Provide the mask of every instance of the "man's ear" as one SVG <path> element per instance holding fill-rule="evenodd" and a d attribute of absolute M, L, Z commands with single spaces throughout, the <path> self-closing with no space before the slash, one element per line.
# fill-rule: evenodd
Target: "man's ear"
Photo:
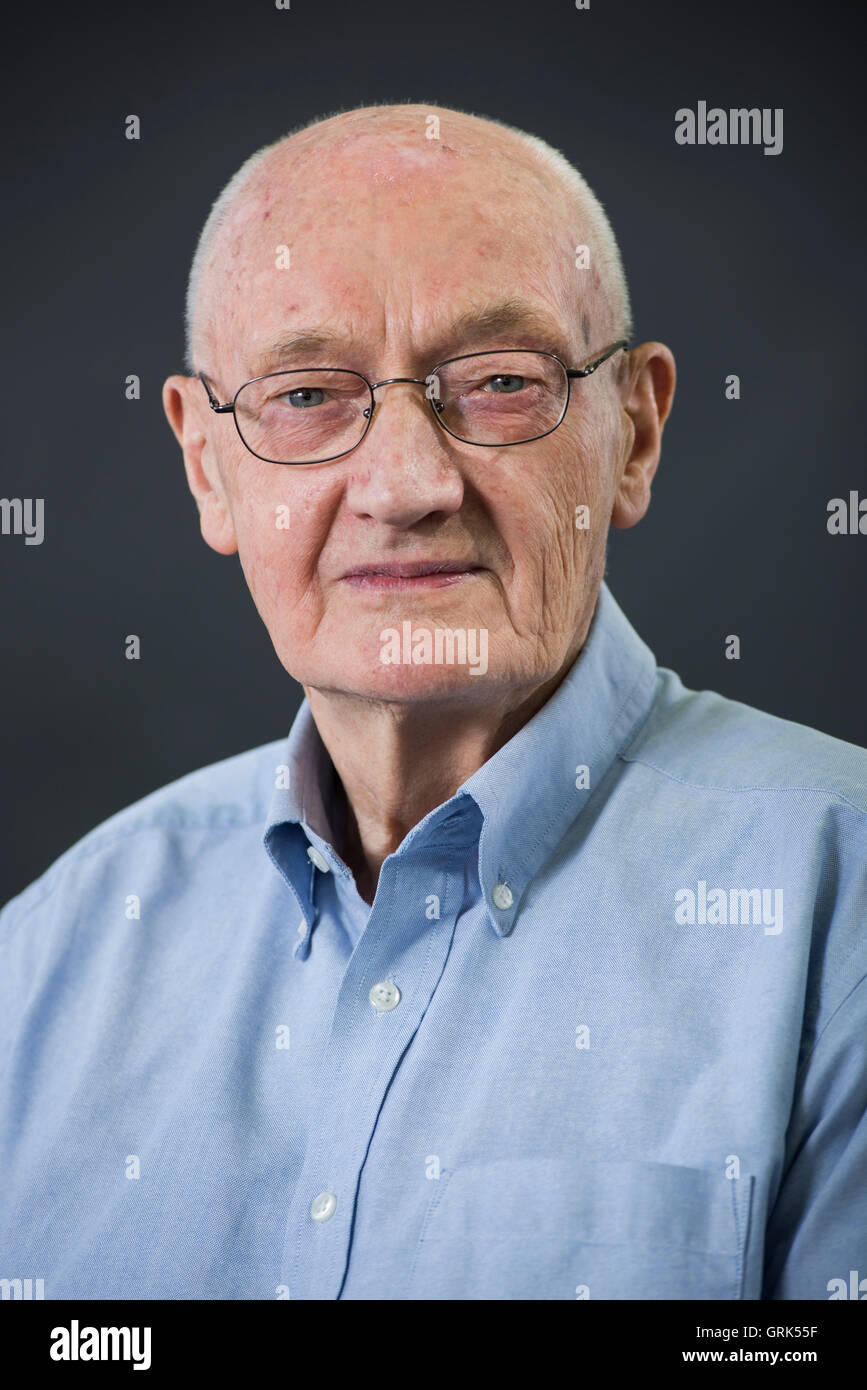
<path fill-rule="evenodd" d="M 203 413 L 209 409 L 202 384 L 197 378 L 174 375 L 165 380 L 162 391 L 162 402 L 167 419 L 181 447 L 188 484 L 199 509 L 201 534 L 209 546 L 219 553 L 229 556 L 238 550 L 231 513 L 226 500 L 218 468 L 206 432 L 208 422 Z"/>
<path fill-rule="evenodd" d="M 663 428 L 672 406 L 676 380 L 676 370 L 673 354 L 663 343 L 647 342 L 629 352 L 626 382 L 622 389 L 621 409 L 628 418 L 626 427 L 630 438 L 627 454 L 618 483 L 611 518 L 613 526 L 625 529 L 637 524 L 649 508 L 652 481 L 659 462 Z"/>

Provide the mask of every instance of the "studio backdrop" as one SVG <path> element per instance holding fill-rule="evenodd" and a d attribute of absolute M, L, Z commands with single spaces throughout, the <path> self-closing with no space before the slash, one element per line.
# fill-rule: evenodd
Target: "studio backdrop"
<path fill-rule="evenodd" d="M 218 191 L 250 153 L 301 123 L 351 106 L 405 101 L 450 106 L 517 125 L 563 150 L 601 199 L 621 244 L 639 341 L 660 339 L 674 351 L 680 375 L 649 512 L 637 528 L 611 534 L 606 582 L 655 657 L 695 689 L 706 688 L 857 744 L 867 744 L 864 641 L 867 472 L 864 465 L 863 80 L 860 12 L 850 4 L 803 5 L 737 0 L 718 6 L 636 0 L 437 1 L 435 5 L 313 0 L 17 9 L 7 47 L 6 303 L 2 384 L 2 752 L 5 828 L 0 901 L 7 901 L 100 820 L 186 772 L 286 734 L 302 695 L 276 658 L 234 558 L 208 550 L 159 396 L 164 377 L 183 368 L 183 301 L 195 239 Z M 511 208 L 497 210 L 508 238 Z"/>

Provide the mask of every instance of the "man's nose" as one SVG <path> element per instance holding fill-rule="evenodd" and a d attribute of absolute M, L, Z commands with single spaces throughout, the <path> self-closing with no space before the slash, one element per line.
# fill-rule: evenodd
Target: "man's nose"
<path fill-rule="evenodd" d="M 353 454 L 351 475 L 347 490 L 347 502 L 357 516 L 367 516 L 391 526 L 408 527 L 434 512 L 450 514 L 460 509 L 464 494 L 464 482 L 448 443 L 449 437 L 438 425 L 425 394 L 424 382 L 398 378 L 377 383 L 373 415 L 366 437 Z"/>

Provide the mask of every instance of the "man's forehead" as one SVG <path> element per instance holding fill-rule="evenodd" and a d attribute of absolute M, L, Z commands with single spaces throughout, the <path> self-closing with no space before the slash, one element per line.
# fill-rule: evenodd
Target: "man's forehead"
<path fill-rule="evenodd" d="M 511 334 L 561 352 L 577 340 L 573 327 L 591 307 L 598 276 L 575 271 L 575 245 L 584 238 L 581 211 L 537 171 L 494 160 L 491 169 L 467 157 L 445 182 L 423 139 L 392 145 L 367 139 L 342 143 L 325 158 L 288 159 L 288 147 L 263 171 L 237 205 L 223 241 L 222 291 L 213 307 L 217 344 L 230 336 L 237 369 L 256 375 L 276 368 L 290 355 L 293 336 L 302 340 L 299 349 L 336 348 L 354 337 L 365 343 L 404 330 L 422 356 L 449 350 L 464 336 L 467 342 Z"/>
<path fill-rule="evenodd" d="M 575 195 L 513 137 L 479 120 L 471 123 L 469 136 L 461 123 L 443 128 L 442 139 L 426 140 L 420 115 L 411 126 L 386 127 L 380 132 L 335 129 L 325 136 L 316 127 L 289 138 L 271 152 L 239 195 L 220 234 L 224 261 L 258 257 L 257 241 L 269 245 L 278 229 L 286 240 L 295 237 L 305 255 L 331 243 L 345 253 L 346 243 L 355 238 L 354 255 L 413 236 L 415 256 L 429 251 L 436 257 L 438 240 L 462 238 L 464 255 L 487 236 L 512 243 L 522 257 L 538 246 L 540 229 L 550 241 L 568 226 L 567 243 L 584 219 Z"/>
<path fill-rule="evenodd" d="M 507 293 L 457 297 L 453 303 L 440 303 L 426 315 L 408 326 L 406 349 L 431 365 L 450 353 L 501 346 L 530 346 L 568 358 L 579 335 L 575 318 L 553 302 Z M 314 365 L 328 359 L 335 365 L 356 360 L 368 349 L 378 348 L 387 334 L 378 333 L 380 326 L 388 330 L 380 314 L 312 322 L 300 319 L 295 312 L 277 333 L 262 324 L 252 326 L 248 342 L 241 347 L 244 370 L 252 377 L 293 365 Z"/>
<path fill-rule="evenodd" d="M 569 238 L 585 220 L 575 198 L 541 178 L 538 171 L 518 165 L 515 160 L 477 159 L 445 164 L 429 151 L 412 148 L 382 149 L 377 147 L 358 156 L 346 151 L 339 158 L 319 151 L 316 158 L 264 167 L 248 190 L 241 195 L 224 231 L 235 260 L 242 245 L 251 249 L 257 240 L 272 241 L 276 229 L 311 248 L 329 243 L 344 245 L 354 238 L 358 255 L 373 246 L 393 244 L 412 236 L 414 253 L 434 252 L 445 236 L 465 235 L 465 250 L 471 250 L 473 237 L 496 236 L 501 243 L 512 242 L 523 256 L 537 243 L 542 228 L 547 239 L 568 228 Z"/>

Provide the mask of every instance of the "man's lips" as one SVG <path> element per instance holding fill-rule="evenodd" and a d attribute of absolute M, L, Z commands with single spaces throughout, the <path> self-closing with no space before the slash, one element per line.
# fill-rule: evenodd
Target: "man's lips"
<path fill-rule="evenodd" d="M 481 571 L 485 567 L 469 561 L 419 561 L 415 562 L 376 562 L 354 567 L 341 576 L 341 580 L 357 588 L 385 590 L 433 588 L 451 585 Z"/>

